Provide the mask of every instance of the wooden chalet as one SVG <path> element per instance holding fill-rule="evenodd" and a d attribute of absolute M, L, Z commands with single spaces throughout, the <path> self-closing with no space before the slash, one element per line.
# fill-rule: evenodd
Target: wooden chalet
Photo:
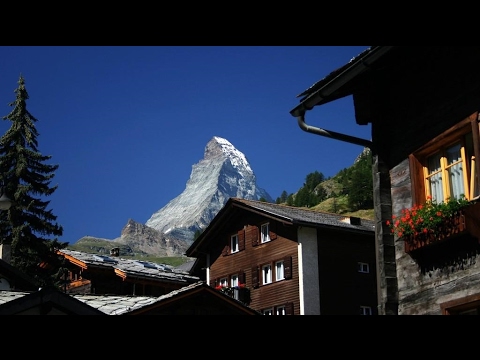
<path fill-rule="evenodd" d="M 302 131 L 325 138 L 347 142 L 370 148 L 373 152 L 374 202 L 376 230 L 379 314 L 399 315 L 480 314 L 480 214 L 478 200 L 479 195 L 480 149 L 479 113 L 480 109 L 480 46 L 372 46 L 298 95 L 300 103 L 290 111 Z M 411 238 L 393 235 L 387 221 L 402 214 L 402 210 L 423 205 L 428 198 L 440 203 L 465 196 L 470 203 L 457 219 L 447 218 L 436 230 L 440 235 L 413 247 Z M 360 126 L 370 124 L 372 133 L 371 140 L 357 138 L 351 135 L 330 131 L 322 126 L 322 119 L 317 117 L 318 107 L 348 96 L 352 97 L 356 124 Z M 457 224 L 452 228 L 449 224 L 453 221 Z"/>
<path fill-rule="evenodd" d="M 186 271 L 178 270 L 167 265 L 162 265 L 147 261 L 120 258 L 117 249 L 112 249 L 110 256 L 93 254 L 77 251 L 62 249 L 57 253 L 65 258 L 65 267 L 69 270 L 65 275 L 64 292 L 69 293 L 104 294 L 160 296 L 200 280 L 197 276 L 192 276 Z"/>
<path fill-rule="evenodd" d="M 224 293 L 246 304 L 265 315 L 283 315 L 364 314 L 373 315 L 377 313 L 374 222 L 362 219 L 259 201 L 230 198 L 203 232 L 186 251 L 186 256 L 198 258 L 191 270 L 193 274 L 206 279 L 207 284 L 216 291 Z"/>

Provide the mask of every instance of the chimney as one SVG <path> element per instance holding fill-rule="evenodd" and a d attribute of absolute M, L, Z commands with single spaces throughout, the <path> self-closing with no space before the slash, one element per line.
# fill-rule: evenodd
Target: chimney
<path fill-rule="evenodd" d="M 117 246 L 116 248 L 112 248 L 110 251 L 110 255 L 113 256 L 114 256 L 118 257 L 119 255 L 120 250 Z"/>

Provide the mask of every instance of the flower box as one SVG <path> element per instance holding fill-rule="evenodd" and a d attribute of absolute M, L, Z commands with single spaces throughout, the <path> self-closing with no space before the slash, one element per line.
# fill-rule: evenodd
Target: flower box
<path fill-rule="evenodd" d="M 424 233 L 412 234 L 403 236 L 405 243 L 405 252 L 409 253 L 415 250 L 442 242 L 452 240 L 458 236 L 467 233 L 480 239 L 480 202 L 477 202 L 465 207 L 450 217 L 444 219 L 440 225 L 434 230 Z"/>

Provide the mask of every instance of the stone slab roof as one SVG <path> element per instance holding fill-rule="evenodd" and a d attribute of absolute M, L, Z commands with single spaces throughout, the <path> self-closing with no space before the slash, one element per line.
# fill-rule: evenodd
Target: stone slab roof
<path fill-rule="evenodd" d="M 125 276 L 129 277 L 159 280 L 170 280 L 176 282 L 192 283 L 198 281 L 198 277 L 190 275 L 182 269 L 178 270 L 170 266 L 157 264 L 153 262 L 141 260 L 126 259 L 116 256 L 109 255 L 111 256 L 93 254 L 77 251 L 65 249 L 60 249 L 59 253 L 64 254 L 76 262 L 80 262 L 84 264 L 88 267 L 107 268 L 113 268 L 115 271 L 120 272 Z"/>
<path fill-rule="evenodd" d="M 202 281 L 198 281 L 158 297 L 150 296 L 118 295 L 77 294 L 68 294 L 73 298 L 80 301 L 85 304 L 108 315 L 122 315 L 142 308 L 148 306 L 163 302 L 176 297 L 180 297 L 186 293 L 204 287 L 216 293 L 243 308 L 248 309 L 248 311 L 256 314 L 256 311 L 236 300 L 222 293 L 212 289 Z M 29 291 L 0 291 L 0 307 L 9 302 L 36 293 Z"/>
<path fill-rule="evenodd" d="M 231 198 L 231 202 L 244 204 L 251 209 L 255 209 L 278 218 L 282 218 L 291 223 L 298 223 L 309 224 L 312 226 L 325 226 L 343 229 L 358 230 L 370 232 L 375 232 L 375 223 L 373 220 L 363 219 L 332 213 L 316 211 L 302 208 L 259 201 Z"/>

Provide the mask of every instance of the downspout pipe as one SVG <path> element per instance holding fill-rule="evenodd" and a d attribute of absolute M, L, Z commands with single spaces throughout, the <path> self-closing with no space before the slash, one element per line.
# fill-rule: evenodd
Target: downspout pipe
<path fill-rule="evenodd" d="M 297 121 L 300 128 L 305 131 L 311 133 L 331 138 L 342 141 L 347 142 L 369 148 L 369 149 L 373 150 L 373 142 L 368 140 L 348 135 L 339 133 L 338 132 L 330 131 L 321 128 L 310 126 L 305 123 L 305 111 L 297 117 Z"/>

